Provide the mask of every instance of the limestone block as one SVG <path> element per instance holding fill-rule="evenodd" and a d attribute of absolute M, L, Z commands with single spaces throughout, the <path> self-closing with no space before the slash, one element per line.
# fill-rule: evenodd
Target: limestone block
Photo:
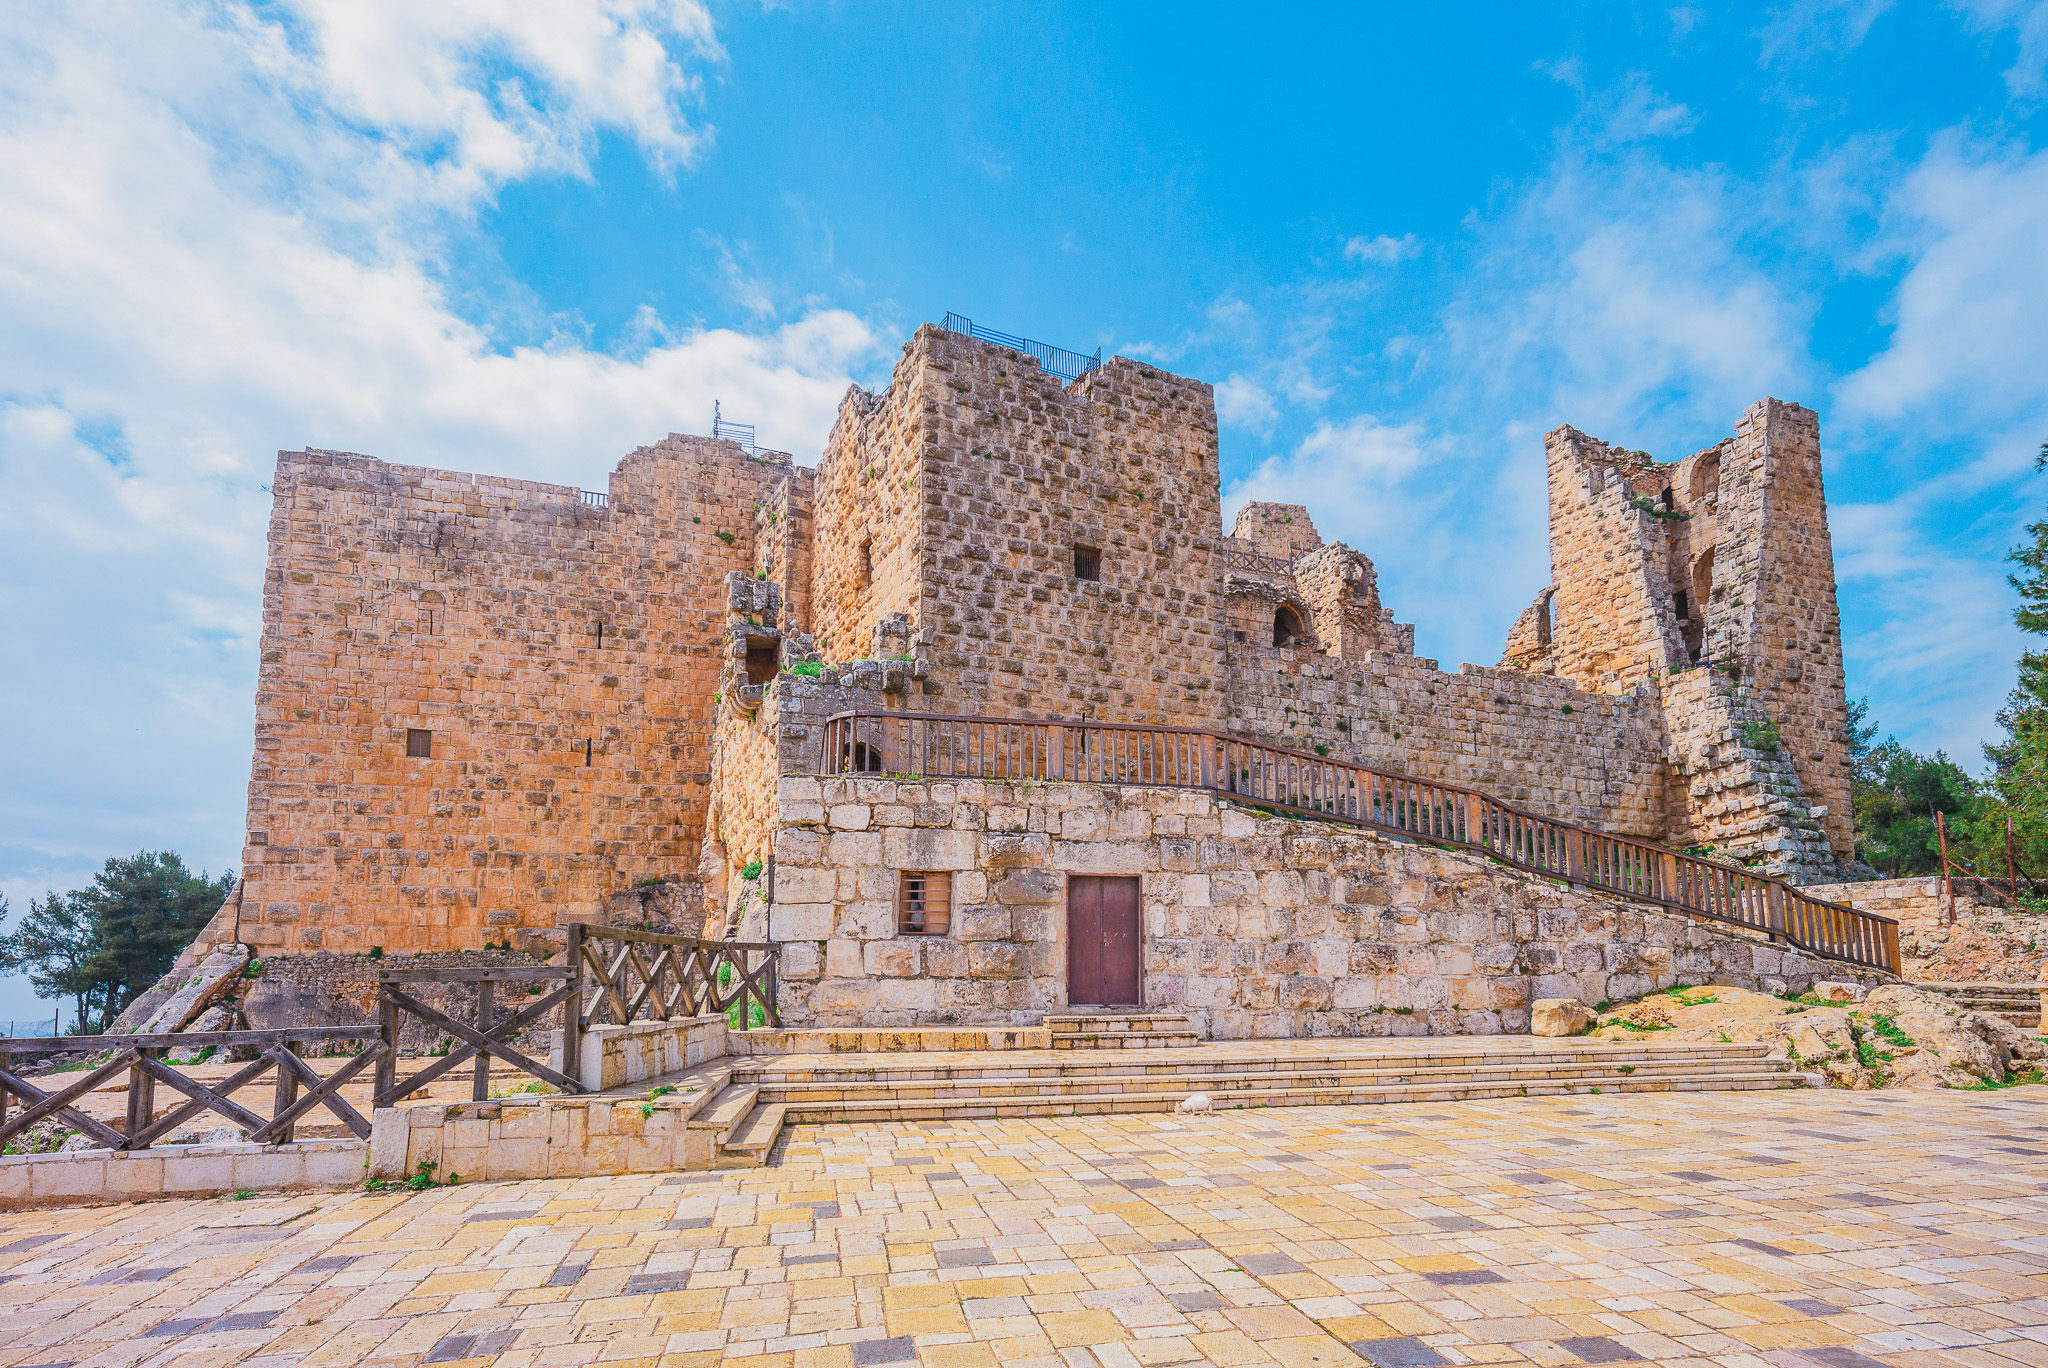
<path fill-rule="evenodd" d="M 863 950 L 863 970 L 871 976 L 899 978 L 914 976 L 920 972 L 921 947 L 914 939 L 872 940 L 866 943 Z"/>
<path fill-rule="evenodd" d="M 787 903 L 778 901 L 769 910 L 769 938 L 776 941 L 823 940 L 833 933 L 835 910 L 832 903 Z"/>
<path fill-rule="evenodd" d="M 405 1176 L 410 1130 L 410 1113 L 423 1108 L 378 1108 L 372 1112 L 372 1132 L 369 1143 L 369 1177 L 391 1181 Z"/>
<path fill-rule="evenodd" d="M 992 869 L 1044 864 L 1051 856 L 1051 840 L 1049 835 L 1040 830 L 1024 834 L 991 834 L 983 838 L 983 848 L 987 865 Z"/>
<path fill-rule="evenodd" d="M 883 853 L 882 834 L 876 831 L 833 832 L 827 841 L 828 856 L 816 862 L 834 868 L 879 867 L 886 863 Z"/>
<path fill-rule="evenodd" d="M 1008 979 L 1021 977 L 1027 970 L 1025 948 L 1010 942 L 977 942 L 968 946 L 970 973 L 974 978 L 993 978 Z"/>
<path fill-rule="evenodd" d="M 1862 1001 L 1865 995 L 1865 989 L 1858 983 L 1836 980 L 1823 980 L 1815 983 L 1812 990 L 1815 995 L 1828 1002 L 1837 1003 L 1854 1003 Z"/>
<path fill-rule="evenodd" d="M 817 868 L 798 866 L 778 866 L 775 893 L 778 904 L 828 903 L 836 897 L 837 871 L 831 868 Z"/>
<path fill-rule="evenodd" d="M 822 970 L 824 957 L 817 943 L 808 941 L 783 941 L 778 961 L 778 978 L 789 981 L 803 981 L 817 978 Z"/>
<path fill-rule="evenodd" d="M 1064 894 L 1065 881 L 1062 876 L 1051 871 L 1038 869 L 1013 869 L 1004 873 L 995 883 L 992 894 L 997 902 L 1010 905 L 1044 905 L 1058 902 Z"/>
<path fill-rule="evenodd" d="M 928 870 L 967 870 L 976 867 L 980 838 L 971 831 L 921 829 L 888 829 L 883 834 L 883 863 L 895 869 Z"/>
<path fill-rule="evenodd" d="M 872 810 L 867 804 L 849 804 L 832 805 L 826 814 L 830 825 L 834 830 L 858 831 L 868 829 L 872 819 Z"/>
<path fill-rule="evenodd" d="M 1572 1036 L 1590 1028 L 1595 1019 L 1594 1013 L 1584 1004 L 1575 998 L 1547 997 L 1537 999 L 1531 1004 L 1530 1019 L 1530 1033 L 1537 1036 L 1554 1037 Z"/>
<path fill-rule="evenodd" d="M 1012 915 L 1007 907 L 986 904 L 955 907 L 950 935 L 963 942 L 1007 939 L 1012 934 Z"/>

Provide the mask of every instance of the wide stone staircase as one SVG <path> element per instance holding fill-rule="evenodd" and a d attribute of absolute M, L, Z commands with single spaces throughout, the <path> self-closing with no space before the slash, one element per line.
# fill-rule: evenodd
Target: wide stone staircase
<path fill-rule="evenodd" d="M 1193 1093 L 1207 1094 L 1215 1112 L 1257 1107 L 1445 1101 L 1571 1093 L 1779 1089 L 1809 1086 L 1816 1080 L 1756 1045 L 1610 1043 L 1506 1037 L 1428 1037 L 1393 1040 L 1306 1040 L 1219 1042 L 1162 1050 L 1128 1048 L 769 1056 L 731 1061 L 731 1093 L 749 1090 L 748 1102 L 775 1123 L 884 1121 L 1077 1115 L 1170 1110 Z M 747 1133 L 756 1141 L 770 1121 L 763 1119 Z M 736 1143 L 722 1151 L 742 1163 Z"/>

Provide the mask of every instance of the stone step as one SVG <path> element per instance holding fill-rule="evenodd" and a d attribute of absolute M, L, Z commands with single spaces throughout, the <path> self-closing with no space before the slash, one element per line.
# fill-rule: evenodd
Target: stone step
<path fill-rule="evenodd" d="M 997 1059 L 949 1060 L 837 1057 L 782 1058 L 740 1062 L 734 1076 L 763 1084 L 873 1080 L 1112 1078 L 1197 1074 L 1211 1076 L 1282 1071 L 1325 1073 L 1335 1070 L 1423 1071 L 1546 1067 L 1611 1069 L 1624 1064 L 1640 1067 L 1677 1064 L 1699 1067 L 1761 1060 L 1766 1047 L 1751 1044 L 1644 1049 L 1621 1047 L 1532 1051 L 1396 1053 L 1345 1055 L 1324 1051 L 1268 1052 L 1231 1058 L 1203 1054 L 1163 1057 L 1119 1051 L 1098 1056 L 1020 1053 Z"/>
<path fill-rule="evenodd" d="M 1707 1072 L 1644 1078 L 1617 1077 L 1594 1081 L 1539 1080 L 1520 1084 L 1475 1082 L 1420 1086 L 1380 1085 L 1235 1091 L 1216 1101 L 1218 1110 L 1309 1105 L 1363 1105 L 1420 1102 L 1429 1103 L 1525 1096 L 1601 1093 L 1772 1090 L 1817 1086 L 1818 1076 L 1792 1071 L 1759 1069 L 1743 1073 Z M 790 1103 L 788 1120 L 793 1123 L 905 1121 L 1172 1111 L 1180 1096 L 1096 1092 L 1035 1099 L 917 1099 L 895 1098 Z"/>
<path fill-rule="evenodd" d="M 1183 1013 L 1161 1013 L 1104 1011 L 1047 1014 L 1042 1022 L 1054 1049 L 1102 1048 L 1111 1044 L 1152 1044 L 1150 1037 L 1161 1037 L 1160 1043 L 1191 1045 L 1198 1042 L 1191 1020 Z"/>
<path fill-rule="evenodd" d="M 1094 1049 L 1161 1048 L 1195 1046 L 1202 1042 L 1192 1031 L 1180 1032 L 1148 1030 L 1140 1032 L 1111 1031 L 1107 1032 L 1072 1032 L 1052 1034 L 1050 1042 L 1051 1048 L 1064 1051 Z"/>
<path fill-rule="evenodd" d="M 735 1083 L 728 1086 L 711 1101 L 710 1105 L 694 1113 L 687 1124 L 691 1130 L 710 1130 L 719 1146 L 726 1144 L 734 1131 L 754 1108 L 761 1089 L 751 1084 Z"/>
<path fill-rule="evenodd" d="M 722 1169 L 764 1166 L 776 1140 L 782 1132 L 789 1109 L 786 1104 L 772 1103 L 754 1107 L 721 1145 L 715 1166 Z"/>
<path fill-rule="evenodd" d="M 1503 1066 L 1474 1069 L 1413 1069 L 1381 1066 L 1333 1067 L 1317 1070 L 1219 1074 L 1195 1070 L 1168 1074 L 1115 1077 L 1069 1076 L 1019 1078 L 762 1080 L 762 1093 L 773 1100 L 803 1103 L 885 1097 L 914 1098 L 1014 1098 L 1057 1097 L 1083 1093 L 1169 1096 L 1176 1100 L 1196 1091 L 1227 1095 L 1271 1089 L 1478 1084 L 1560 1083 L 1622 1081 L 1714 1074 L 1734 1076 L 1783 1073 L 1790 1067 L 1783 1061 L 1756 1060 L 1706 1067 L 1677 1060 L 1639 1065 Z"/>

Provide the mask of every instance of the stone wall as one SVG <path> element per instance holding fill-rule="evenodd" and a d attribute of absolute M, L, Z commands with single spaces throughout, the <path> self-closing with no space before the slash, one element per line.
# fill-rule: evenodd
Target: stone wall
<path fill-rule="evenodd" d="M 929 486 L 921 457 L 935 410 L 942 405 L 940 379 L 926 364 L 926 329 L 909 344 L 888 389 L 878 396 L 853 387 L 846 395 L 820 461 L 814 485 L 809 590 L 792 596 L 791 602 L 808 601 L 808 617 L 793 617 L 795 625 L 814 634 L 826 660 L 841 660 L 868 655 L 876 624 L 897 613 L 916 619 L 924 586 L 925 534 L 924 504 Z"/>
<path fill-rule="evenodd" d="M 1817 417 L 1805 408 L 1766 398 L 1747 409 L 1733 437 L 1675 463 L 1657 463 L 1645 453 L 1611 446 L 1564 426 L 1547 435 L 1554 592 L 1546 605 L 1542 595 L 1512 630 L 1503 665 L 1558 673 L 1591 690 L 1620 691 L 1706 666 L 1742 688 L 1739 698 L 1708 688 L 1677 689 L 1669 704 L 1673 736 L 1712 738 L 1746 722 L 1777 732 L 1778 745 L 1749 748 L 1776 755 L 1745 779 L 1752 798 L 1732 806 L 1746 814 L 1729 825 L 1731 775 L 1723 763 L 1710 783 L 1675 782 L 1675 827 L 1703 844 L 1741 838 L 1744 855 L 1761 854 L 1768 869 L 1802 879 L 1828 877 L 1852 852 L 1844 684 L 1832 554 L 1825 509 Z M 1749 818 L 1771 806 L 1788 814 L 1780 830 L 1760 835 Z"/>
<path fill-rule="evenodd" d="M 1187 1012 L 1210 1038 L 1513 1032 L 1527 1030 L 1529 1001 L 1539 996 L 1618 1000 L 1679 981 L 1783 991 L 1856 974 L 1845 967 L 1678 915 L 1646 912 L 1623 901 L 1498 866 L 1478 854 L 1440 850 L 1328 824 L 1256 816 L 1205 792 L 1147 788 L 783 777 L 779 788 L 787 819 L 777 832 L 778 886 L 770 933 L 785 944 L 781 1007 L 787 1027 L 1027 1024 L 1065 1005 L 1065 880 L 1070 874 L 1134 875 L 1143 879 L 1146 1007 Z M 903 869 L 953 871 L 954 925 L 947 937 L 899 937 L 893 909 L 898 876 Z"/>
<path fill-rule="evenodd" d="M 2033 983 L 2048 981 L 2048 913 L 2028 913 L 1991 899 L 1977 900 L 1958 889 L 1954 901 L 1955 920 L 1950 921 L 1950 903 L 1939 876 L 1811 886 L 1805 890 L 1814 896 L 1889 916 L 1899 921 L 1903 977 L 1915 982 L 1990 982 Z"/>
<path fill-rule="evenodd" d="M 1463 784 L 1545 815 L 1625 834 L 1660 840 L 1665 831 L 1664 742 L 1656 699 L 1648 689 L 1626 694 L 1589 693 L 1561 678 L 1467 665 L 1456 675 L 1440 671 L 1433 660 L 1373 653 L 1356 662 L 1310 653 L 1232 643 L 1231 661 L 1232 732 L 1302 750 L 1326 746 L 1336 758 Z"/>
<path fill-rule="evenodd" d="M 912 625 L 933 640 L 933 685 L 950 699 L 949 710 L 1201 725 L 1221 716 L 1222 605 L 1215 553 L 1221 532 L 1216 425 L 1211 387 L 1120 357 L 1065 387 L 1023 354 L 928 327 L 920 330 L 884 404 L 905 386 L 926 398 L 919 451 L 924 542 L 920 599 Z M 1099 580 L 1076 577 L 1076 547 L 1099 552 Z"/>
<path fill-rule="evenodd" d="M 678 436 L 625 457 L 611 480 L 608 508 L 594 506 L 569 487 L 413 468 L 337 452 L 281 453 L 274 486 L 241 932 L 261 952 L 455 949 L 508 939 L 520 945 L 637 877 L 694 872 L 711 769 L 709 738 L 725 572 L 751 566 L 754 505 L 788 469 L 751 459 L 732 443 Z M 432 758 L 407 758 L 407 729 L 432 732 Z"/>

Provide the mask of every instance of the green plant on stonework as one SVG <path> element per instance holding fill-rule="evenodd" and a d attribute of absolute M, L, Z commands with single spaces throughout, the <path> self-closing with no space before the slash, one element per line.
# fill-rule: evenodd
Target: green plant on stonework
<path fill-rule="evenodd" d="M 1574 713 L 1574 708 L 1571 704 L 1566 704 L 1561 707 L 1562 714 L 1566 715 L 1570 715 Z"/>
<path fill-rule="evenodd" d="M 1781 748 L 1781 738 L 1775 723 L 1767 718 L 1743 723 L 1740 729 L 1744 744 L 1747 748 L 1766 753 L 1775 753 Z"/>
<path fill-rule="evenodd" d="M 1325 743 L 1317 742 L 1313 749 L 1318 756 L 1327 756 L 1330 751 L 1329 745 Z"/>
<path fill-rule="evenodd" d="M 1625 1075 L 1631 1074 L 1637 1069 L 1635 1065 L 1624 1064 L 1617 1066 L 1617 1071 Z"/>
<path fill-rule="evenodd" d="M 715 534 L 717 538 L 729 546 L 734 545 L 736 540 L 734 534 L 728 530 L 720 529 Z"/>
<path fill-rule="evenodd" d="M 743 866 L 740 872 L 741 878 L 746 881 L 752 881 L 757 879 L 761 876 L 764 866 L 763 861 L 757 857 Z"/>
<path fill-rule="evenodd" d="M 231 1200 L 242 1201 L 254 1198 L 256 1194 L 253 1189 L 241 1188 L 231 1192 Z"/>
<path fill-rule="evenodd" d="M 816 661 L 796 661 L 785 667 L 785 673 L 812 678 L 820 677 L 824 668 L 822 662 Z"/>
<path fill-rule="evenodd" d="M 1901 1048 L 1916 1048 L 1917 1042 L 1897 1026 L 1892 1016 L 1875 1012 L 1872 1016 L 1872 1030 L 1887 1042 Z"/>

